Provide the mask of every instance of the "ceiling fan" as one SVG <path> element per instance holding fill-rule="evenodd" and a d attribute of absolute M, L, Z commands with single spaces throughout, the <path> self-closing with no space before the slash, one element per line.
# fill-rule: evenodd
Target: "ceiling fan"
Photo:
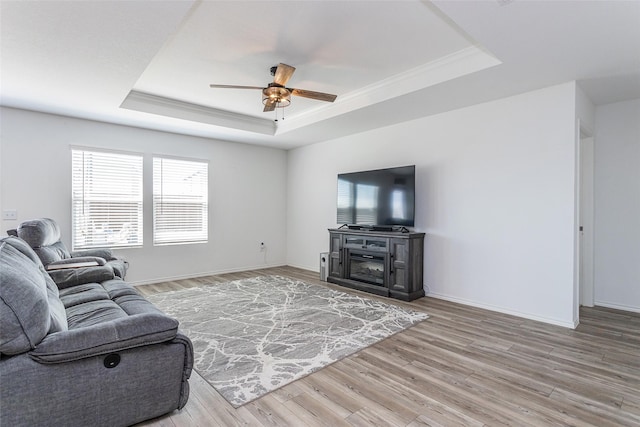
<path fill-rule="evenodd" d="M 281 63 L 277 66 L 271 67 L 270 71 L 274 78 L 273 82 L 268 84 L 267 87 L 228 85 L 209 84 L 211 88 L 255 89 L 262 89 L 262 99 L 264 106 L 263 112 L 274 111 L 276 107 L 281 108 L 290 105 L 291 101 L 291 95 L 329 102 L 333 102 L 337 97 L 337 95 L 311 91 L 302 89 L 289 88 L 285 86 L 295 71 L 294 67 Z"/>

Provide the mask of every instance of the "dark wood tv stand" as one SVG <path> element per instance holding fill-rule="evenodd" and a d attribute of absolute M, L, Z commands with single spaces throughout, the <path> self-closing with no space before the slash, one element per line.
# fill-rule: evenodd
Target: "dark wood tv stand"
<path fill-rule="evenodd" d="M 340 229 L 329 229 L 330 239 L 330 248 L 328 282 L 384 296 L 410 301 L 424 296 L 423 275 L 424 233 L 375 231 L 342 228 Z"/>

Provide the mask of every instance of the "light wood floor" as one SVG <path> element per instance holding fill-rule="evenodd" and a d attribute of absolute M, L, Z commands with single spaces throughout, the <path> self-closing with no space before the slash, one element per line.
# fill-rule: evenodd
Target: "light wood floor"
<path fill-rule="evenodd" d="M 503 425 L 526 426 L 640 426 L 640 315 L 603 308 L 582 308 L 580 315 L 580 326 L 573 330 L 426 297 L 410 303 L 388 300 L 430 314 L 430 319 L 237 409 L 229 404 L 194 371 L 190 380 L 191 394 L 186 407 L 163 417 L 141 424 L 145 426 L 317 426 L 486 426 Z M 289 267 L 284 267 L 141 286 L 137 289 L 147 294 L 260 275 L 279 274 L 347 291 L 343 288 L 319 281 L 316 273 Z"/>

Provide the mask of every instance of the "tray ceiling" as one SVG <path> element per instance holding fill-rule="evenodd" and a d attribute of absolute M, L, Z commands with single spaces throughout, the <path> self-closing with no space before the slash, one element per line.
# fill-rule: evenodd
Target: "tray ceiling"
<path fill-rule="evenodd" d="M 578 80 L 596 103 L 640 96 L 640 2 L 534 2 L 519 0 L 511 2 L 383 1 L 180 1 L 73 2 L 59 1 L 1 2 L 1 105 L 222 139 L 288 148 L 359 132 L 567 81 Z M 263 114 L 260 90 L 210 89 L 209 83 L 265 87 L 272 79 L 269 68 L 282 62 L 297 68 L 288 86 L 339 95 L 334 104 L 294 96 L 290 107 L 272 112 Z"/>

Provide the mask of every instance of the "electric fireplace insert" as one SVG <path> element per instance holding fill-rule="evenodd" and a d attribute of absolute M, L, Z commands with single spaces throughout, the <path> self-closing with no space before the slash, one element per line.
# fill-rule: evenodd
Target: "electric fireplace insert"
<path fill-rule="evenodd" d="M 376 285 L 385 286 L 385 256 L 378 254 L 357 253 L 350 251 L 349 254 L 349 278 Z"/>

